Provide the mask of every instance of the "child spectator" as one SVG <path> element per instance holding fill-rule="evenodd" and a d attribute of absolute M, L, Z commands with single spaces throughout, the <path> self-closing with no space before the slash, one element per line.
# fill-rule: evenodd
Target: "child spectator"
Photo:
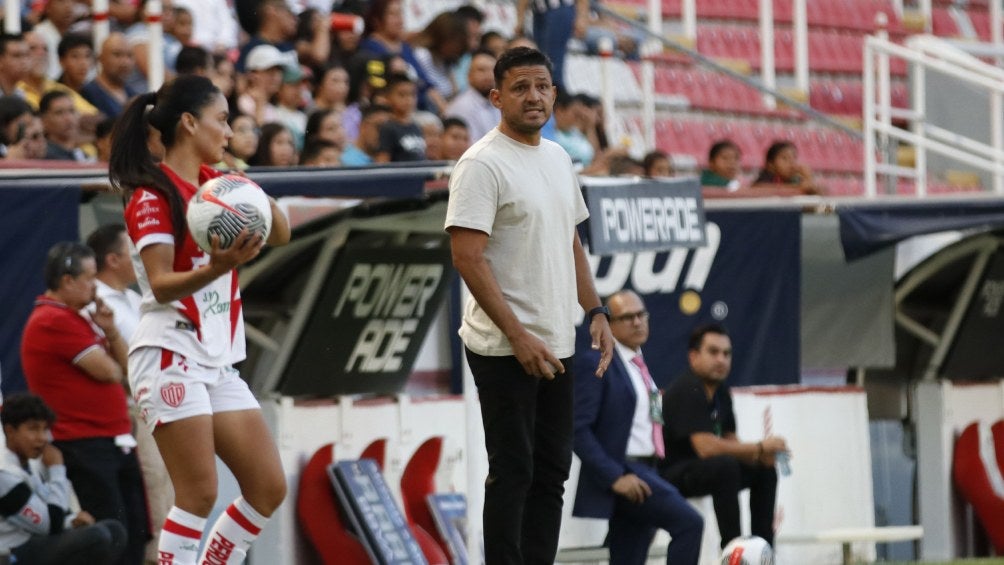
<path fill-rule="evenodd" d="M 283 124 L 273 122 L 265 124 L 261 129 L 260 140 L 255 154 L 250 158 L 249 165 L 257 167 L 263 166 L 290 167 L 297 165 L 297 155 L 292 134 Z"/>
<path fill-rule="evenodd" d="M 417 89 L 413 81 L 404 74 L 391 74 L 387 80 L 386 97 L 392 116 L 380 129 L 380 139 L 379 150 L 374 160 L 378 163 L 388 162 L 426 160 L 426 144 L 423 132 L 414 121 L 414 114 L 417 103 Z"/>
<path fill-rule="evenodd" d="M 305 145 L 301 158 L 301 165 L 305 166 L 324 167 L 336 167 L 341 165 L 340 159 L 341 152 L 337 145 L 329 141 L 322 139 L 316 138 Z"/>
<path fill-rule="evenodd" d="M 672 177 L 674 173 L 670 160 L 667 154 L 660 150 L 655 150 L 645 155 L 642 162 L 642 175 L 648 178 Z"/>
<path fill-rule="evenodd" d="M 101 563 L 114 563 L 125 549 L 126 533 L 122 525 L 112 518 L 98 522 L 85 510 L 72 514 L 70 506 L 72 488 L 68 479 L 62 453 L 49 442 L 49 433 L 56 416 L 40 397 L 24 393 L 5 398 L 0 414 L 6 445 L 0 465 L 0 496 L 6 502 L 0 510 L 0 550 L 11 555 L 20 563 L 40 565 L 91 565 Z"/>
<path fill-rule="evenodd" d="M 94 65 L 93 50 L 90 39 L 87 35 L 75 34 L 68 34 L 59 41 L 57 51 L 58 56 L 57 73 L 58 81 L 79 94 L 82 90 Z"/>
<path fill-rule="evenodd" d="M 470 137 L 466 123 L 461 119 L 457 117 L 447 117 L 443 122 L 443 130 L 440 143 L 440 159 L 455 161 L 459 159 L 470 146 Z"/>
<path fill-rule="evenodd" d="M 735 143 L 729 140 L 720 140 L 713 144 L 709 151 L 707 168 L 702 170 L 700 180 L 702 186 L 727 188 L 730 192 L 738 189 L 740 184 L 739 176 L 741 171 L 741 151 Z"/>
<path fill-rule="evenodd" d="M 804 194 L 819 194 L 820 190 L 814 183 L 812 171 L 808 166 L 798 161 L 797 149 L 793 142 L 785 140 L 780 140 L 773 143 L 766 152 L 764 166 L 757 178 L 754 182 L 752 188 L 794 187 Z"/>
<path fill-rule="evenodd" d="M 418 126 L 422 132 L 423 137 L 425 141 L 425 159 L 432 160 L 442 160 L 441 142 L 443 130 L 443 124 L 438 116 L 430 112 L 423 111 L 419 111 L 414 113 L 414 121 Z"/>

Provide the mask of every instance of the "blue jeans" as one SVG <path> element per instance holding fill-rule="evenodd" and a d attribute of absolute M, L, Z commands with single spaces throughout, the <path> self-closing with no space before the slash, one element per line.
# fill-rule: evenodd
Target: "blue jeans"
<path fill-rule="evenodd" d="M 484 515 L 485 565 L 552 565 L 557 551 L 565 482 L 568 478 L 572 456 L 573 427 L 572 422 L 572 359 L 563 359 L 565 371 L 549 381 L 526 374 L 514 356 L 487 357 L 465 350 L 479 393 L 489 465 L 489 472 L 485 487 Z"/>
<path fill-rule="evenodd" d="M 120 560 L 108 565 L 137 565 L 143 563 L 146 542 L 150 539 L 148 514 L 143 480 L 136 452 L 124 453 L 120 447 L 115 445 L 113 437 L 58 441 L 52 442 L 63 454 L 67 471 L 67 476 L 73 485 L 82 509 L 90 513 L 97 520 L 116 520 L 125 527 L 128 538 L 126 549 Z"/>
<path fill-rule="evenodd" d="M 542 52 L 548 56 L 553 66 L 553 81 L 562 91 L 564 87 L 564 63 L 568 42 L 572 36 L 575 17 L 575 5 L 563 5 L 557 8 L 552 8 L 543 13 L 533 12 L 533 38 Z"/>

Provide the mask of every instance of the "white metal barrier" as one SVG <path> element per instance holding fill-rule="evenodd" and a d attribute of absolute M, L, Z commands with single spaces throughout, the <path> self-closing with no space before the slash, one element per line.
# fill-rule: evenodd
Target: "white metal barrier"
<path fill-rule="evenodd" d="M 1002 121 L 1004 103 L 1004 69 L 986 63 L 960 49 L 951 42 L 928 35 L 912 36 L 904 46 L 895 44 L 881 34 L 865 38 L 864 66 L 865 196 L 876 196 L 878 175 L 893 178 L 910 178 L 914 180 L 918 197 L 926 195 L 928 183 L 928 151 L 950 158 L 992 175 L 994 193 L 1004 193 L 1004 125 Z M 989 96 L 987 115 L 990 125 L 990 144 L 927 122 L 925 74 L 929 70 L 938 72 L 985 91 Z M 891 107 L 890 58 L 902 59 L 910 66 L 912 86 L 910 108 L 902 109 Z M 913 167 L 899 166 L 894 152 L 890 150 L 892 140 L 912 145 L 916 153 Z M 908 130 L 893 125 L 893 120 L 904 120 L 910 125 Z"/>

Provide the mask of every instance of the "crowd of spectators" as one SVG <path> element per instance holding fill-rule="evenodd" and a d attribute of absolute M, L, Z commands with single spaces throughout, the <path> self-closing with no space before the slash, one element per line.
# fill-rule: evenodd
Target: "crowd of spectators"
<path fill-rule="evenodd" d="M 483 31 L 484 13 L 470 3 L 436 15 L 418 32 L 406 31 L 403 0 L 335 0 L 331 9 L 318 8 L 326 1 L 243 0 L 229 4 L 224 0 L 163 0 L 164 58 L 167 77 L 192 73 L 210 78 L 229 100 L 233 136 L 220 169 L 243 170 L 250 166 L 360 166 L 395 161 L 454 160 L 499 123 L 500 113 L 490 100 L 496 57 L 509 46 L 532 45 L 539 35 L 549 43 L 542 46 L 555 61 L 560 60 L 549 34 L 562 27 L 561 36 L 581 40 L 590 51 L 606 28 L 600 20 L 589 21 L 584 2 L 566 2 L 563 16 L 526 9 L 533 25 L 519 22 L 511 37 L 496 30 Z M 0 34 L 0 156 L 9 159 L 47 159 L 91 163 L 107 162 L 109 136 L 117 115 L 132 96 L 148 91 L 149 52 L 144 0 L 111 0 L 111 32 L 95 52 L 89 1 L 51 0 L 31 3 L 22 20 L 23 34 Z M 553 117 L 541 134 L 564 147 L 582 174 L 656 178 L 674 176 L 673 157 L 654 149 L 639 160 L 606 136 L 602 104 L 594 97 L 562 88 L 564 71 L 556 64 L 555 81 L 559 86 Z M 711 146 L 700 184 L 732 190 L 786 185 L 807 193 L 817 192 L 810 171 L 796 162 L 797 152 L 791 143 L 770 150 L 760 177 L 743 180 L 738 145 L 726 139 Z M 618 52 L 630 58 L 633 38 L 615 37 Z"/>

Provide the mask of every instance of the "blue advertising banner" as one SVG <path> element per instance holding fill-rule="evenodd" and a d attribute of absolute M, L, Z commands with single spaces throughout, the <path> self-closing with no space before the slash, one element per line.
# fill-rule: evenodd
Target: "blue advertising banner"
<path fill-rule="evenodd" d="M 467 542 L 467 507 L 466 498 L 463 493 L 435 493 L 427 495 L 427 502 L 436 527 L 448 550 L 451 565 L 468 565 Z"/>
<path fill-rule="evenodd" d="M 706 243 L 704 226 L 705 218 L 700 185 L 695 177 L 661 181 L 646 181 L 638 183 L 609 185 L 588 185 L 583 189 L 590 216 L 588 223 L 588 241 L 593 253 L 604 255 L 619 252 L 648 250 L 661 251 L 679 247 L 700 247 Z"/>
<path fill-rule="evenodd" d="M 658 386 L 664 387 L 687 368 L 687 340 L 694 327 L 705 323 L 719 322 L 729 330 L 733 346 L 732 371 L 728 381 L 731 386 L 799 383 L 800 235 L 800 210 L 730 210 L 707 212 L 707 245 L 694 249 L 679 248 L 668 252 L 645 251 L 590 258 L 598 292 L 604 298 L 621 289 L 630 288 L 642 297 L 650 314 L 650 337 L 643 349 L 647 363 Z M 578 329 L 578 350 L 588 350 L 590 340 L 584 323 Z"/>
<path fill-rule="evenodd" d="M 43 272 L 47 252 L 52 245 L 60 241 L 79 241 L 79 215 L 80 189 L 75 186 L 54 185 L 28 186 L 6 186 L 0 189 L 0 222 L 4 235 L 0 240 L 0 254 L 7 268 L 0 269 L 0 288 L 4 289 L 5 316 L 0 328 L 0 371 L 4 395 L 26 389 L 19 358 L 21 338 L 24 326 L 32 310 L 36 296 L 45 291 Z"/>

